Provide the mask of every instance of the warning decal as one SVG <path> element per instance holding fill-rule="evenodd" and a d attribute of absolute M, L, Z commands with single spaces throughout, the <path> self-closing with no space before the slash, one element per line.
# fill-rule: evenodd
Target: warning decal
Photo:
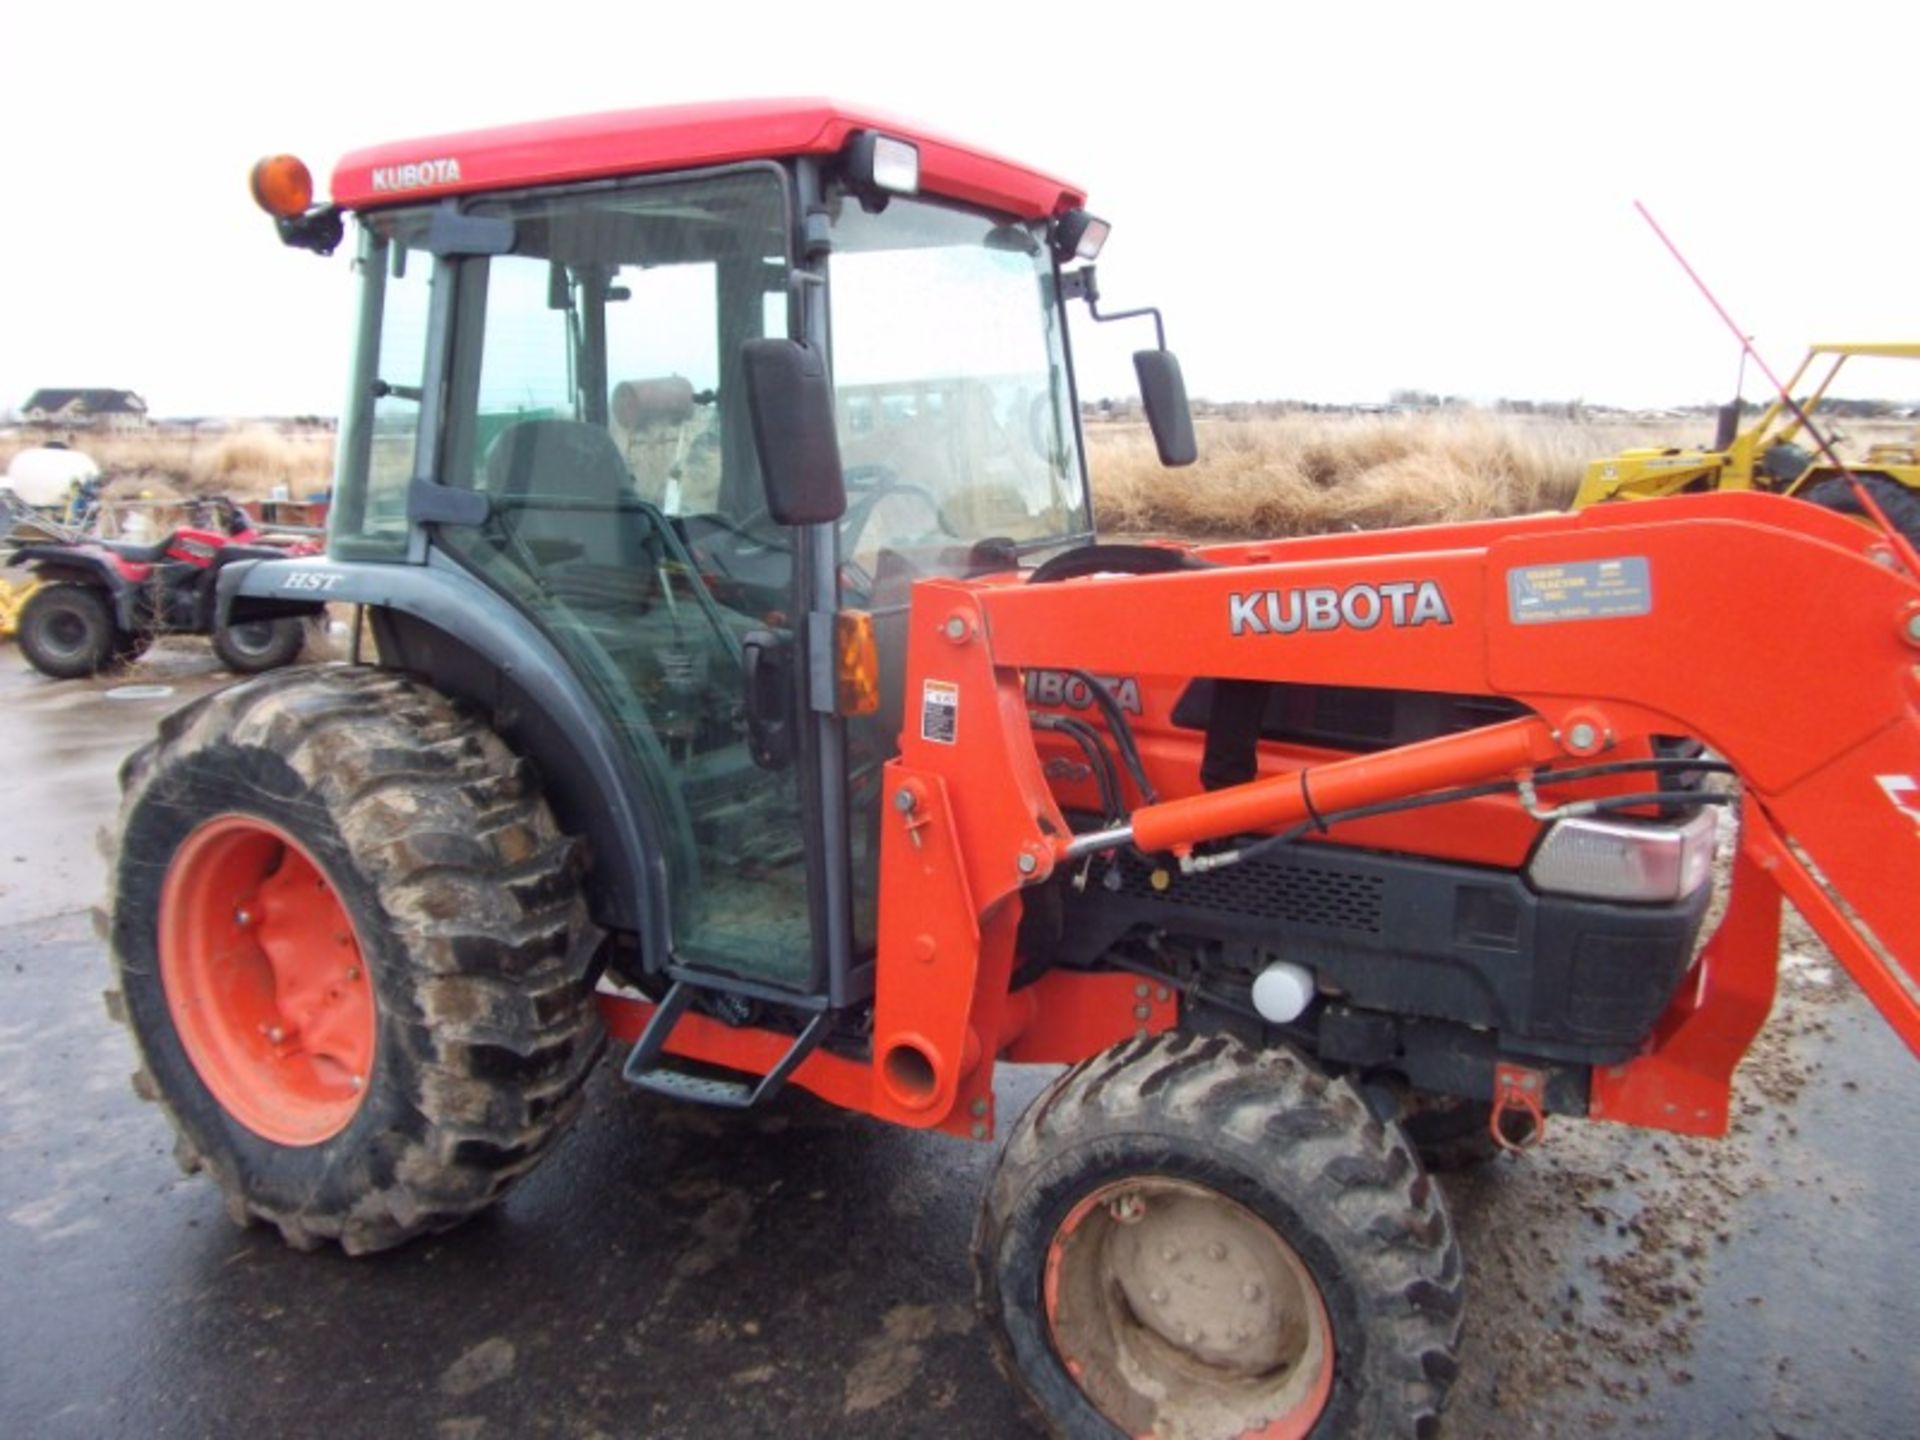
<path fill-rule="evenodd" d="M 1632 617 L 1651 613 L 1653 606 L 1648 559 L 1642 555 L 1613 559 L 1515 568 L 1508 572 L 1509 612 L 1512 623 L 1525 624 Z"/>
<path fill-rule="evenodd" d="M 951 745 L 956 742 L 959 687 L 957 683 L 930 679 L 924 681 L 920 729 L 921 738 L 925 741 Z"/>

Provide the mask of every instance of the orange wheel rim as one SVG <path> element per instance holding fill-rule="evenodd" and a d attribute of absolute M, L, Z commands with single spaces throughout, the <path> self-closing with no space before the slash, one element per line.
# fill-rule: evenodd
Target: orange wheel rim
<path fill-rule="evenodd" d="M 331 878 L 302 845 L 280 827 L 254 816 L 227 814 L 208 820 L 191 833 L 176 852 L 163 886 L 159 919 L 159 972 L 170 1015 L 189 1061 L 216 1100 L 239 1123 L 269 1141 L 288 1146 L 317 1145 L 346 1129 L 363 1102 L 376 1050 L 377 1009 L 359 938 Z"/>

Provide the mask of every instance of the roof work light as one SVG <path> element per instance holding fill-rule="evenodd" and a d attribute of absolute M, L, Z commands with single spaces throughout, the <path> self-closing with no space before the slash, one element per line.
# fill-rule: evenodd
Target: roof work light
<path fill-rule="evenodd" d="M 856 189 L 872 189 L 904 194 L 916 194 L 919 188 L 920 159 L 918 147 L 914 143 L 872 131 L 861 131 L 852 136 L 846 144 L 844 167 L 847 182 Z"/>
<path fill-rule="evenodd" d="M 1109 223 L 1094 216 L 1083 209 L 1074 208 L 1065 212 L 1054 223 L 1053 246 L 1056 256 L 1063 262 L 1074 259 L 1091 262 L 1097 259 L 1110 231 Z"/>

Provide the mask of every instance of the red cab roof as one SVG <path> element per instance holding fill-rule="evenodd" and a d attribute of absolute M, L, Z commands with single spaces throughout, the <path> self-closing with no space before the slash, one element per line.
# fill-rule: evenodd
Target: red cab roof
<path fill-rule="evenodd" d="M 482 130 L 381 145 L 350 153 L 339 162 L 332 177 L 332 200 L 351 209 L 465 193 L 709 166 L 760 158 L 835 153 L 856 130 L 873 129 L 916 142 L 920 150 L 921 191 L 1027 218 L 1042 218 L 1084 203 L 1084 193 L 1069 184 L 878 113 L 824 99 L 773 99 L 637 109 Z"/>

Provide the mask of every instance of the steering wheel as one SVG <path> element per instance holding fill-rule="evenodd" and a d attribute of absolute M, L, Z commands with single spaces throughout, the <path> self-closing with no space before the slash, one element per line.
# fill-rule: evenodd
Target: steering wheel
<path fill-rule="evenodd" d="M 883 501 L 898 494 L 912 497 L 925 504 L 933 520 L 933 529 L 948 534 L 938 499 L 923 486 L 903 481 L 888 465 L 868 464 L 850 468 L 846 473 L 849 491 L 858 488 L 862 491 L 857 502 L 851 504 L 840 522 L 842 555 L 850 559 L 859 552 L 860 543 L 872 517 Z"/>

